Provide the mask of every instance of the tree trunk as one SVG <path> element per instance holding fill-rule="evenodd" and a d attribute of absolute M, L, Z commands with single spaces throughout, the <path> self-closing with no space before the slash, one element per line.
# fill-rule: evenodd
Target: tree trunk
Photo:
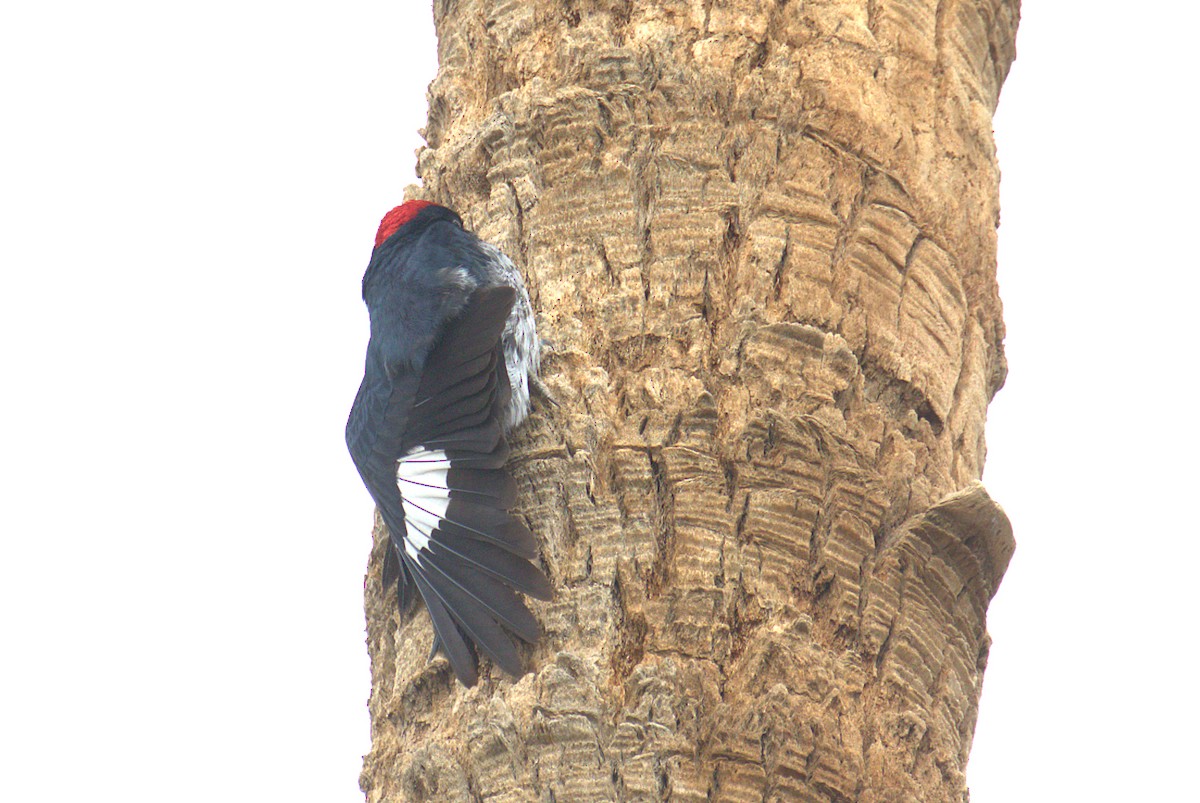
<path fill-rule="evenodd" d="M 380 529 L 366 582 L 374 739 L 361 779 L 369 801 L 946 801 L 967 799 L 964 777 L 988 647 L 984 616 L 1014 547 L 1009 522 L 981 486 L 986 406 L 1006 375 L 994 260 L 999 196 L 990 118 L 1013 55 L 1019 0 L 438 0 L 435 8 L 441 69 L 432 86 L 420 194 L 458 209 L 469 227 L 506 250 L 523 268 L 550 351 L 542 371 L 562 406 L 541 409 L 515 438 L 512 466 L 521 488 L 520 511 L 539 538 L 557 599 L 533 605 L 546 635 L 527 656 L 531 672 L 515 682 L 486 663 L 478 687 L 462 689 L 442 658 L 426 662 L 433 635 L 424 609 L 399 616 L 393 594 L 380 595 Z"/>

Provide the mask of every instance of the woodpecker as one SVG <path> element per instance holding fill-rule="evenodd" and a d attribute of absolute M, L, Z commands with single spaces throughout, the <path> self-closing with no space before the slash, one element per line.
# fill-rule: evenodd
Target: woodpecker
<path fill-rule="evenodd" d="M 388 529 L 389 541 L 383 569 L 384 589 L 395 582 L 402 611 L 417 592 L 424 602 L 434 627 L 432 658 L 440 648 L 460 682 L 471 687 L 478 678 L 477 648 L 514 677 L 524 673 L 512 636 L 535 644 L 541 629 L 518 592 L 544 601 L 551 598 L 550 582 L 535 564 L 536 542 L 530 530 L 510 513 L 516 494 L 516 485 L 504 466 L 509 452 L 506 437 L 530 413 L 530 387 L 537 387 L 541 349 L 528 294 L 517 267 L 497 248 L 466 230 L 453 210 L 425 201 L 406 201 L 383 217 L 361 288 L 371 322 L 364 374 L 347 422 L 346 439 L 351 456 Z"/>

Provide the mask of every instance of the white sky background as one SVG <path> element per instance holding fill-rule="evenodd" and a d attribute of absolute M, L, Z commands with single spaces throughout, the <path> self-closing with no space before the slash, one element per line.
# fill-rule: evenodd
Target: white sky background
<path fill-rule="evenodd" d="M 191 6 L 130 2 L 11 4 L 0 22 L 0 338 L 5 391 L 0 418 L 0 800 L 358 801 L 357 777 L 368 742 L 362 579 L 370 543 L 371 505 L 343 448 L 342 427 L 359 378 L 367 331 L 358 289 L 378 221 L 410 182 L 436 56 L 428 4 L 395 1 L 322 4 L 215 0 Z M 970 769 L 972 801 L 1182 799 L 1198 743 L 1194 625 L 1198 527 L 1193 508 L 1197 436 L 1193 320 L 1197 317 L 1196 164 L 1185 161 L 1194 139 L 1196 13 L 1191 4 L 1027 1 L 1014 66 L 995 122 L 1004 176 L 1000 274 L 1008 328 L 1009 382 L 990 408 L 987 486 L 1014 519 L 1019 549 L 989 617 L 994 643 Z"/>

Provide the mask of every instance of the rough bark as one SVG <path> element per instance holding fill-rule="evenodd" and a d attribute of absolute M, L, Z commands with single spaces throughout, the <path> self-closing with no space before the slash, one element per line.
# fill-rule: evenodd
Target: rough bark
<path fill-rule="evenodd" d="M 373 744 L 361 778 L 368 800 L 945 801 L 967 798 L 964 775 L 989 645 L 984 616 L 1014 547 L 1007 518 L 981 487 L 986 405 L 1004 380 L 1003 325 L 994 275 L 998 181 L 990 119 L 1013 54 L 1018 0 L 440 0 L 435 6 L 441 69 L 431 88 L 420 195 L 446 203 L 522 265 L 551 351 L 543 370 L 562 407 L 538 412 L 513 444 L 521 511 L 541 540 L 557 598 L 534 606 L 546 633 L 518 682 L 487 666 L 478 688 L 461 689 L 441 658 L 427 664 L 432 631 L 423 610 L 400 617 L 392 594 L 380 596 L 380 531 L 367 578 Z"/>

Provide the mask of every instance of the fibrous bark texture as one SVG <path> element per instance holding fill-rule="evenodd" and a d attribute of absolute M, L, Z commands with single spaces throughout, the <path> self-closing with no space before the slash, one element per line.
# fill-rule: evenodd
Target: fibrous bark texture
<path fill-rule="evenodd" d="M 550 351 L 543 373 L 562 406 L 541 409 L 514 441 L 513 471 L 522 487 L 520 510 L 540 539 L 557 598 L 534 606 L 546 632 L 519 681 L 486 666 L 476 689 L 459 687 L 442 658 L 427 662 L 432 630 L 422 609 L 401 616 L 379 586 L 380 532 L 367 581 L 373 743 L 361 780 L 369 801 L 945 801 L 966 799 L 964 776 L 988 646 L 984 615 L 1014 547 L 1007 519 L 981 486 L 986 406 L 1006 374 L 994 265 L 998 182 L 990 119 L 1013 54 L 1018 0 L 440 0 L 435 7 L 441 69 L 432 87 L 419 195 L 445 203 L 522 264 Z"/>

